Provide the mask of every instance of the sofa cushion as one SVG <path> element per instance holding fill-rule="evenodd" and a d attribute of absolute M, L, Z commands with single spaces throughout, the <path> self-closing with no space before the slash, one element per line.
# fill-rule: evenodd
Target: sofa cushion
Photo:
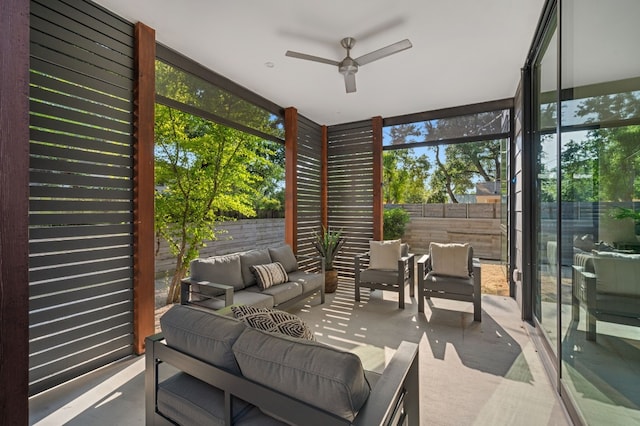
<path fill-rule="evenodd" d="M 287 273 L 295 271 L 298 269 L 298 265 L 297 260 L 294 253 L 289 245 L 284 245 L 277 247 L 273 248 L 269 248 L 269 253 L 273 262 L 280 262 L 284 267 Z"/>
<path fill-rule="evenodd" d="M 191 263 L 191 279 L 197 281 L 208 281 L 214 283 L 230 285 L 237 289 L 241 289 L 245 287 L 241 270 L 240 255 L 236 253 L 222 256 L 214 256 L 207 258 L 194 259 Z"/>
<path fill-rule="evenodd" d="M 272 262 L 268 249 L 263 249 L 251 250 L 240 254 L 241 271 L 244 285 L 246 287 L 256 284 L 256 278 L 249 267 L 254 265 L 267 264 Z"/>
<path fill-rule="evenodd" d="M 249 326 L 263 331 L 279 333 L 293 337 L 311 340 L 316 340 L 313 332 L 299 317 L 284 311 L 274 309 L 258 308 L 250 306 L 234 306 L 231 308 L 235 317 Z"/>
<path fill-rule="evenodd" d="M 315 290 L 321 289 L 324 285 L 324 275 L 320 273 L 312 273 L 301 270 L 298 270 L 293 272 L 288 273 L 289 281 L 301 284 L 303 293 L 308 293 Z"/>
<path fill-rule="evenodd" d="M 243 323 L 235 319 L 184 305 L 173 305 L 160 319 L 161 329 L 168 345 L 211 364 L 236 373 L 239 372 L 238 366 L 231 350 L 232 345 L 246 328 Z"/>
<path fill-rule="evenodd" d="M 225 425 L 225 396 L 223 391 L 185 373 L 180 372 L 158 384 L 157 402 L 158 410 L 163 414 L 179 424 L 220 425 Z M 232 396 L 232 416 L 233 424 L 237 424 L 239 420 L 246 417 L 251 410 L 256 407 Z"/>
<path fill-rule="evenodd" d="M 302 284 L 295 282 L 287 282 L 282 284 L 276 285 L 266 289 L 262 290 L 256 285 L 246 288 L 242 293 L 256 293 L 271 297 L 272 301 L 272 306 L 263 306 L 268 307 L 277 306 L 284 302 L 286 302 L 298 296 L 302 295 Z M 257 305 L 253 304 L 251 305 L 255 306 Z"/>
<path fill-rule="evenodd" d="M 310 404 L 328 411 L 348 420 L 352 421 L 369 396 L 370 387 L 366 379 L 360 358 L 354 354 L 338 350 L 316 342 L 307 341 L 247 328 L 234 344 L 233 350 L 243 375 L 249 379 L 295 397 Z"/>
<path fill-rule="evenodd" d="M 470 244 L 460 244 L 452 243 L 448 244 L 430 243 L 430 259 L 433 273 L 439 275 L 445 275 L 454 277 L 465 278 L 469 277 L 471 272 L 469 267 L 470 251 Z"/>
<path fill-rule="evenodd" d="M 398 261 L 400 258 L 402 249 L 400 240 L 394 240 L 378 241 L 370 240 L 370 262 L 369 266 L 371 269 L 388 270 L 398 270 Z"/>
<path fill-rule="evenodd" d="M 250 266 L 250 270 L 255 276 L 257 284 L 262 290 L 272 287 L 272 286 L 284 283 L 288 281 L 287 273 L 280 262 L 275 262 L 259 265 L 254 265 Z"/>

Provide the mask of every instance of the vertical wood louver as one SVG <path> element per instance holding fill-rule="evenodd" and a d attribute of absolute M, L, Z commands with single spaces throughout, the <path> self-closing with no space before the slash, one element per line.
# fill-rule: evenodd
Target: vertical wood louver
<path fill-rule="evenodd" d="M 341 229 L 347 240 L 334 265 L 339 272 L 341 278 L 353 279 L 353 258 L 355 254 L 367 251 L 369 247 L 369 240 L 373 238 L 373 134 L 371 121 L 363 121 L 349 124 L 332 126 L 328 128 L 328 221 L 330 228 Z"/>
<path fill-rule="evenodd" d="M 311 243 L 314 231 L 319 231 L 321 227 L 321 166 L 322 162 L 321 153 L 321 127 L 302 116 L 298 116 L 297 176 L 297 254 L 314 256 L 318 255 Z"/>
<path fill-rule="evenodd" d="M 29 315 L 30 328 L 29 394 L 39 392 L 132 353 L 132 275 L 133 271 L 132 222 L 133 183 L 132 178 L 132 126 L 134 63 L 133 26 L 92 3 L 79 0 L 31 1 L 30 154 L 29 279 L 30 298 Z"/>

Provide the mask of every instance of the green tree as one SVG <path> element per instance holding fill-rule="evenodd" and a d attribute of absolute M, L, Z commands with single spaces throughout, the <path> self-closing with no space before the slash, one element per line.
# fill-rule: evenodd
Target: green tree
<path fill-rule="evenodd" d="M 217 223 L 226 219 L 225 212 L 237 212 L 249 218 L 255 214 L 253 206 L 256 195 L 256 186 L 263 178 L 247 170 L 264 167 L 268 160 L 260 154 L 263 147 L 260 138 L 157 104 L 155 125 L 156 143 L 155 153 L 156 157 L 155 168 L 157 190 L 155 200 L 156 233 L 167 241 L 175 259 L 175 272 L 171 280 L 167 303 L 176 303 L 179 299 L 180 280 L 185 276 L 191 260 L 197 257 L 206 240 L 213 240 L 216 236 L 215 227 Z"/>

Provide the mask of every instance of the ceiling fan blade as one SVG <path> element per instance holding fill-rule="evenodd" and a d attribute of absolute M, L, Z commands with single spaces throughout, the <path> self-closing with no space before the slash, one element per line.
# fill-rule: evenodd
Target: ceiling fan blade
<path fill-rule="evenodd" d="M 406 39 L 379 49 L 359 57 L 355 59 L 358 65 L 363 65 L 399 52 L 408 49 L 412 47 L 411 42 L 407 39 Z"/>
<path fill-rule="evenodd" d="M 346 92 L 351 93 L 356 92 L 356 86 L 355 73 L 346 73 L 344 76 Z"/>
<path fill-rule="evenodd" d="M 306 54 L 293 51 L 287 51 L 285 55 L 289 57 L 313 61 L 323 63 L 330 65 L 338 66 L 340 62 L 332 60 Z"/>

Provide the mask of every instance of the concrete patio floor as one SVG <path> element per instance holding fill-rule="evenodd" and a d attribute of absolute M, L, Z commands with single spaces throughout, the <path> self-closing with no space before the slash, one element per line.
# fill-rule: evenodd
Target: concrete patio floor
<path fill-rule="evenodd" d="M 360 356 L 366 369 L 381 371 L 402 339 L 420 343 L 420 376 L 421 424 L 428 425 L 566 425 L 571 424 L 554 390 L 515 303 L 510 297 L 483 295 L 483 322 L 472 322 L 472 307 L 470 303 L 433 299 L 428 303 L 424 314 L 417 313 L 417 299 L 407 297 L 405 310 L 398 310 L 396 293 L 376 291 L 370 294 L 365 290 L 361 302 L 354 302 L 352 284 L 341 283 L 336 293 L 328 294 L 325 305 L 319 305 L 316 297 L 290 311 L 304 319 L 314 330 L 318 341 L 356 353 Z M 30 401 L 30 425 L 144 425 L 144 357 L 131 357 L 34 397 Z"/>

